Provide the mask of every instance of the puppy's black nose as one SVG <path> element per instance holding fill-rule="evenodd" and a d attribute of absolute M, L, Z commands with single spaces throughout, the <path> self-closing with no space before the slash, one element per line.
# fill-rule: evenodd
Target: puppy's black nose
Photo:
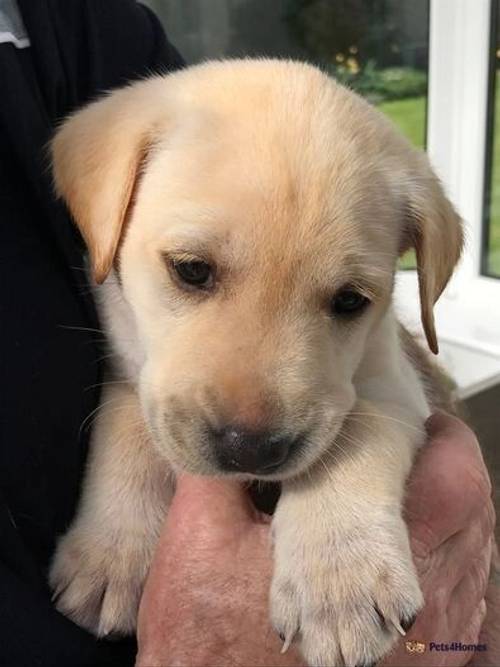
<path fill-rule="evenodd" d="M 270 474 L 286 461 L 292 448 L 292 440 L 266 431 L 249 431 L 233 425 L 213 433 L 216 459 L 221 468 L 228 471 L 245 472 L 256 474 Z"/>

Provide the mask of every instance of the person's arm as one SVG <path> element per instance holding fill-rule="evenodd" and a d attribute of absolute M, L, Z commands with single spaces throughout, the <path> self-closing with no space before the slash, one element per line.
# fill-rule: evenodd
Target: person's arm
<path fill-rule="evenodd" d="M 244 491 L 235 483 L 183 477 L 164 528 L 143 597 L 139 614 L 137 667 L 163 667 L 171 664 L 195 667 L 209 664 L 226 665 L 298 665 L 304 664 L 295 648 L 280 654 L 281 643 L 268 621 L 268 595 L 272 564 L 268 526 L 252 508 Z M 438 414 L 429 423 L 430 441 L 417 460 L 408 488 L 407 514 L 414 554 L 427 604 L 408 633 L 408 638 L 424 642 L 477 642 L 485 611 L 484 600 L 491 548 L 494 517 L 488 476 L 476 441 L 471 431 L 457 419 Z M 383 663 L 387 666 L 465 665 L 470 659 L 471 653 L 439 653 L 435 663 L 429 650 L 422 656 L 408 655 L 403 638 L 394 654 Z M 492 645 L 489 652 L 490 664 L 500 664 L 500 654 L 494 655 Z"/>
<path fill-rule="evenodd" d="M 0 43 L 0 77 L 3 93 L 0 99 L 0 218 L 2 239 L 0 245 L 0 344 L 3 391 L 0 406 L 0 664 L 9 667 L 86 667 L 133 664 L 136 646 L 133 637 L 119 642 L 99 642 L 58 613 L 52 604 L 46 575 L 57 535 L 65 531 L 77 503 L 89 432 L 85 420 L 98 407 L 103 349 L 98 343 L 102 337 L 85 276 L 83 250 L 73 224 L 60 202 L 56 202 L 47 157 L 47 146 L 56 125 L 67 114 L 104 91 L 153 72 L 163 72 L 183 66 L 183 60 L 168 41 L 158 20 L 150 11 L 133 0 L 52 0 L 45 2 L 18 0 L 9 10 L 19 7 L 30 44 L 21 49 L 9 41 Z"/>

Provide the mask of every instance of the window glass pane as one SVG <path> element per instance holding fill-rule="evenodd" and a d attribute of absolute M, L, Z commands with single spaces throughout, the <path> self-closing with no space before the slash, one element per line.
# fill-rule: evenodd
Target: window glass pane
<path fill-rule="evenodd" d="M 425 146 L 429 7 L 426 0 L 234 0 L 145 0 L 163 22 L 171 40 L 190 64 L 207 58 L 249 56 L 290 57 L 309 61 L 318 64 L 381 108 L 417 146 Z"/>
<path fill-rule="evenodd" d="M 490 75 L 490 93 L 488 109 L 488 126 L 485 189 L 485 195 L 482 272 L 487 275 L 499 278 L 500 274 L 500 105 L 499 101 L 500 87 L 500 0 L 492 0 L 492 23 L 491 46 Z"/>

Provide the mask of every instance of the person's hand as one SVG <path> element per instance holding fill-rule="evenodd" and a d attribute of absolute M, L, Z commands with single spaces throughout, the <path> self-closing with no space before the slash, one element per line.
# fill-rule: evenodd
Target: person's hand
<path fill-rule="evenodd" d="M 491 485 L 476 438 L 470 429 L 457 419 L 439 412 L 428 421 L 429 444 L 420 453 L 409 482 L 406 517 L 410 532 L 412 551 L 426 603 L 404 641 L 400 641 L 394 653 L 383 662 L 384 667 L 403 667 L 456 666 L 468 664 L 473 652 L 431 650 L 431 641 L 438 645 L 451 643 L 480 644 L 480 631 L 486 612 L 485 598 L 493 544 L 494 512 L 491 496 Z M 492 645 L 483 654 L 476 653 L 476 658 L 482 664 L 500 665 L 500 655 Z M 407 639 L 427 643 L 425 654 L 408 654 L 405 645 Z"/>
<path fill-rule="evenodd" d="M 291 649 L 285 654 L 279 653 L 283 643 L 269 624 L 268 601 L 272 562 L 268 520 L 254 509 L 247 493 L 240 485 L 232 482 L 187 476 L 181 476 L 147 581 L 140 608 L 138 626 L 138 667 L 170 667 L 269 666 L 284 667 L 304 664 L 297 651 Z"/>
<path fill-rule="evenodd" d="M 138 667 L 165 667 L 173 665 L 299 665 L 303 663 L 296 649 L 280 655 L 281 643 L 270 626 L 268 618 L 268 595 L 272 565 L 268 526 L 252 508 L 242 489 L 235 483 L 184 477 L 180 481 L 148 579 L 139 614 L 138 640 L 139 644 Z M 427 603 L 407 637 L 424 642 L 476 642 L 485 611 L 484 599 L 491 546 L 493 515 L 488 477 L 474 436 L 459 420 L 438 414 L 429 423 L 430 442 L 421 452 L 409 482 L 407 514 L 414 556 Z M 402 639 L 393 655 L 384 661 L 385 666 L 426 665 L 464 665 L 470 658 L 471 653 L 427 652 L 422 656 L 409 655 Z"/>
<path fill-rule="evenodd" d="M 471 662 L 471 667 L 497 667 L 500 663 L 500 556 L 497 544 L 494 544 L 492 561 L 488 586 L 485 597 L 487 610 L 486 617 L 481 630 L 479 638 L 479 642 L 487 646 L 487 650 L 483 653 L 476 653 Z"/>

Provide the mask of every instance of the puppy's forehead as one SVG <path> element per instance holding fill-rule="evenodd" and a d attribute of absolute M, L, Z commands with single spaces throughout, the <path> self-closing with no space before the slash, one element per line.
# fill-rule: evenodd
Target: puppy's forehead
<path fill-rule="evenodd" d="M 189 86 L 183 91 L 174 136 L 167 136 L 158 149 L 153 167 L 154 195 L 164 203 L 164 214 L 158 205 L 159 224 L 167 225 L 169 236 L 190 236 L 194 243 L 199 228 L 199 243 L 217 244 L 222 239 L 261 248 L 260 257 L 293 253 L 320 257 L 335 248 L 339 257 L 366 253 L 394 240 L 395 213 L 381 166 L 378 143 L 374 139 L 378 119 L 371 108 L 313 68 L 289 72 L 284 64 L 283 71 L 274 72 L 249 70 L 247 77 L 230 69 L 217 73 L 210 86 L 206 83 L 190 95 Z"/>

